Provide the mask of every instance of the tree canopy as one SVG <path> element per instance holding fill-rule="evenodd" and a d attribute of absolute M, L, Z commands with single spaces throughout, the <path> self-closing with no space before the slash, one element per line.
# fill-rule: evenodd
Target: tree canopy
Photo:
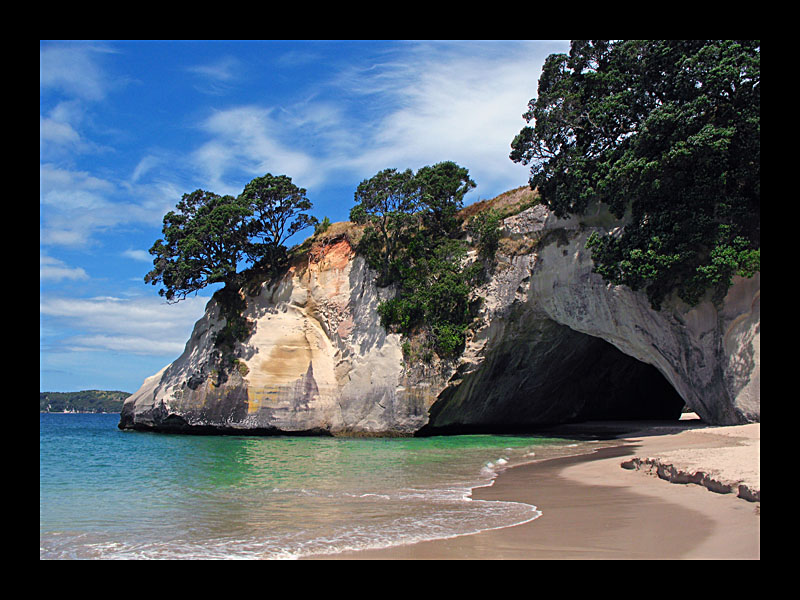
<path fill-rule="evenodd" d="M 306 190 L 293 185 L 291 179 L 284 175 L 274 176 L 269 173 L 248 183 L 239 197 L 221 196 L 201 189 L 184 195 L 174 211 L 170 211 L 163 219 L 162 238 L 157 240 L 151 248 L 154 268 L 145 275 L 145 283 L 162 284 L 159 294 L 171 302 L 183 299 L 188 295 L 214 283 L 232 284 L 238 281 L 240 264 L 257 263 L 268 266 L 277 267 L 286 254 L 284 244 L 291 235 L 316 223 L 316 219 L 305 212 L 311 209 L 312 204 L 305 196 Z"/>
<path fill-rule="evenodd" d="M 368 248 L 368 257 L 373 267 L 379 270 L 381 277 L 379 283 L 388 282 L 396 279 L 399 266 L 397 262 L 408 230 L 414 220 L 419 208 L 419 199 L 413 184 L 414 176 L 410 169 L 401 172 L 396 169 L 384 169 L 372 177 L 361 182 L 357 188 L 354 197 L 356 204 L 350 211 L 350 220 L 356 223 L 368 225 L 362 245 L 363 250 Z"/>
<path fill-rule="evenodd" d="M 451 161 L 444 161 L 431 166 L 424 166 L 415 173 L 411 170 L 386 169 L 359 184 L 354 197 L 356 204 L 350 211 L 350 221 L 368 225 L 360 247 L 367 256 L 371 266 L 380 272 L 379 285 L 387 285 L 402 278 L 402 270 L 415 261 L 411 258 L 427 252 L 439 243 L 454 234 L 458 226 L 455 214 L 462 208 L 464 195 L 476 186 L 467 169 Z"/>
<path fill-rule="evenodd" d="M 475 186 L 466 169 L 450 161 L 420 168 L 416 173 L 410 170 L 386 169 L 360 183 L 354 197 L 356 204 L 349 215 L 352 221 L 367 225 L 358 248 L 371 267 L 378 271 L 377 285 L 382 286 L 394 284 L 397 290 L 394 298 L 380 304 L 378 309 L 383 325 L 405 334 L 419 333 L 426 340 L 421 354 L 430 355 L 433 351 L 444 357 L 454 357 L 463 346 L 466 328 L 471 319 L 470 294 L 476 280 L 478 268 L 464 265 L 466 250 L 464 243 L 458 239 L 460 230 L 456 214 L 463 205 L 464 195 Z"/>
<path fill-rule="evenodd" d="M 294 185 L 291 178 L 285 175 L 274 176 L 269 174 L 254 179 L 246 185 L 240 197 L 252 216 L 248 224 L 248 232 L 250 239 L 247 251 L 249 257 L 253 260 L 275 259 L 285 248 L 285 242 L 295 233 L 317 224 L 317 219 L 305 212 L 312 208 L 312 204 L 306 197 L 307 190 Z"/>
<path fill-rule="evenodd" d="M 239 200 L 231 196 L 222 196 L 199 189 L 191 193 L 184 194 L 175 211 L 171 211 L 164 216 L 162 229 L 163 239 L 158 239 L 148 251 L 154 256 L 153 269 L 144 277 L 145 283 L 162 284 L 159 294 L 171 302 L 180 300 L 212 283 L 228 283 L 237 274 L 237 268 L 247 249 L 246 220 L 250 213 Z"/>
<path fill-rule="evenodd" d="M 760 269 L 760 41 L 674 40 L 644 41 L 573 40 L 569 54 L 553 54 L 546 59 L 538 85 L 538 96 L 530 101 L 524 119 L 535 126 L 525 126 L 512 142 L 511 160 L 531 165 L 530 187 L 539 189 L 543 201 L 559 216 L 581 214 L 591 202 L 605 203 L 616 216 L 630 218 L 620 235 L 591 237 L 589 243 L 597 272 L 610 282 L 646 291 L 655 309 L 673 291 L 690 304 L 696 304 L 710 288 L 716 301 L 724 297 L 734 274 L 750 276 Z"/>

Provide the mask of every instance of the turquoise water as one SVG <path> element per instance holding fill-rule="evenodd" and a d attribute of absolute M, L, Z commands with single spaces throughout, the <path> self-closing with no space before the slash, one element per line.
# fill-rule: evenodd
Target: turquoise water
<path fill-rule="evenodd" d="M 194 436 L 119 431 L 115 414 L 40 414 L 40 559 L 214 558 L 241 559 L 293 558 L 357 549 L 378 548 L 430 539 L 451 537 L 531 521 L 542 513 L 529 504 L 471 500 L 470 488 L 490 484 L 501 469 L 522 462 L 575 452 L 583 443 L 529 436 L 471 435 L 418 438 L 377 438 Z"/>

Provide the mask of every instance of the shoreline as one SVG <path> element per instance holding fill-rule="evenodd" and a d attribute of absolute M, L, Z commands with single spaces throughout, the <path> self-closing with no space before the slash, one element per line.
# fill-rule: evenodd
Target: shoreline
<path fill-rule="evenodd" d="M 510 467 L 499 474 L 490 486 L 472 488 L 472 499 L 522 502 L 536 506 L 543 515 L 527 523 L 448 539 L 426 541 L 408 545 L 308 557 L 317 560 L 631 559 L 760 559 L 760 423 L 727 427 L 710 427 L 692 418 L 675 423 L 615 422 L 577 424 L 554 429 L 551 433 L 562 435 L 605 435 L 608 443 L 591 453 L 536 461 Z"/>

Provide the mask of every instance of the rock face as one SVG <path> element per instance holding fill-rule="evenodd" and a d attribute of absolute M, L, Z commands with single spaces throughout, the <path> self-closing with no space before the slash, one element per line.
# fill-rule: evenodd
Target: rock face
<path fill-rule="evenodd" d="M 583 247 L 592 230 L 611 231 L 623 225 L 600 208 L 580 218 L 558 219 L 538 205 L 504 221 L 505 235 L 522 250 L 500 254 L 492 278 L 478 292 L 484 299 L 479 320 L 459 360 L 405 364 L 399 335 L 384 331 L 375 308 L 393 292 L 374 286 L 374 275 L 343 236 L 318 244 L 279 281 L 265 284 L 247 297 L 246 315 L 254 325 L 252 336 L 237 348 L 238 368 L 221 382 L 212 368 L 213 339 L 221 325 L 215 300 L 211 300 L 180 357 L 144 383 L 124 404 L 119 428 L 209 433 L 376 435 L 406 435 L 455 431 L 512 431 L 577 420 L 605 418 L 677 418 L 685 403 L 709 423 L 722 425 L 755 422 L 760 420 L 760 276 L 736 280 L 720 309 L 707 300 L 692 309 L 675 299 L 665 303 L 661 311 L 653 311 L 643 293 L 607 284 L 592 271 L 591 253 Z"/>

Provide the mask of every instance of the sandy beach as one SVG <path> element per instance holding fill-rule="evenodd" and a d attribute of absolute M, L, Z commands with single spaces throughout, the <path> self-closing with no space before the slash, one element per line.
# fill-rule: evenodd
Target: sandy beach
<path fill-rule="evenodd" d="M 380 560 L 501 559 L 760 559 L 760 423 L 729 427 L 709 427 L 692 418 L 671 424 L 653 423 L 589 423 L 558 429 L 557 433 L 604 433 L 613 437 L 613 442 L 590 454 L 532 462 L 502 471 L 492 486 L 473 489 L 473 499 L 515 501 L 536 505 L 543 515 L 528 523 L 482 533 L 391 548 L 339 554 L 315 558 Z"/>

